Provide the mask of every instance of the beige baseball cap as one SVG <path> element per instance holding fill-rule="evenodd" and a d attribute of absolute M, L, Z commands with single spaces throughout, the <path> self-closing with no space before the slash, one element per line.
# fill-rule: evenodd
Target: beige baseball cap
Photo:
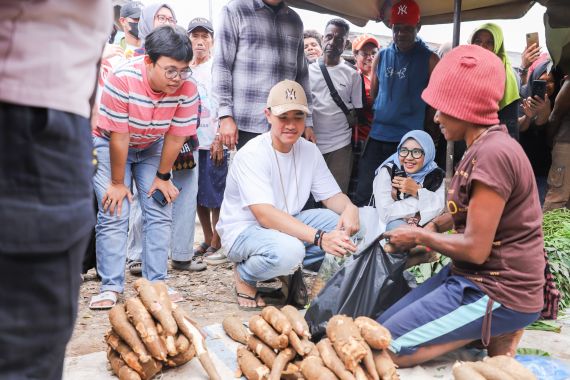
<path fill-rule="evenodd" d="M 306 94 L 302 86 L 297 82 L 289 80 L 285 80 L 276 84 L 270 91 L 267 102 L 267 107 L 271 109 L 271 112 L 275 115 L 280 115 L 292 110 L 298 110 L 308 114 L 309 112 Z"/>

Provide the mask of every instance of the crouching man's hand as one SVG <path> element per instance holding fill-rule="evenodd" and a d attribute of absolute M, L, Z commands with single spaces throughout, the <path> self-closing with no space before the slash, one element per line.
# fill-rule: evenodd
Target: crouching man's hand
<path fill-rule="evenodd" d="M 337 225 L 336 230 L 343 230 L 350 236 L 356 233 L 360 230 L 359 219 L 359 213 L 358 208 L 351 203 L 346 205 L 344 211 L 340 215 Z"/>
<path fill-rule="evenodd" d="M 322 237 L 321 246 L 324 251 L 335 256 L 342 257 L 350 253 L 354 253 L 357 248 L 350 239 L 349 235 L 345 231 L 337 230 L 332 230 L 334 231 L 326 232 Z"/>

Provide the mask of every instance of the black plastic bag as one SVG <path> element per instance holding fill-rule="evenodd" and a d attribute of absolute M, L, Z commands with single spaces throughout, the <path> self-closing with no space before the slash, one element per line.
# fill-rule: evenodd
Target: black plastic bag
<path fill-rule="evenodd" d="M 375 319 L 397 301 L 411 290 L 404 276 L 405 264 L 408 257 L 406 253 L 396 254 L 386 254 L 377 239 L 334 274 L 311 304 L 305 316 L 314 340 L 318 340 L 325 334 L 327 321 L 334 315 L 341 314 L 353 317 L 366 316 Z"/>

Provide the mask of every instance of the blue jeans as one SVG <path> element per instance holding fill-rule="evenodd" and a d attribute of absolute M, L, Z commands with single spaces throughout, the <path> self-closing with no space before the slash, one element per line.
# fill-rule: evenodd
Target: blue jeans
<path fill-rule="evenodd" d="M 241 279 L 254 287 L 257 281 L 264 281 L 278 276 L 291 274 L 302 264 L 306 267 L 324 259 L 324 252 L 317 246 L 302 241 L 294 237 L 276 230 L 264 228 L 258 225 L 253 225 L 240 233 L 228 253 L 228 260 L 237 263 L 237 270 Z M 323 209 L 313 209 L 300 212 L 294 218 L 314 228 L 329 231 L 333 230 L 336 226 L 339 216 L 331 210 Z"/>
<path fill-rule="evenodd" d="M 164 207 L 160 206 L 153 198 L 146 196 L 155 177 L 161 157 L 163 141 L 159 140 L 146 149 L 140 149 L 130 148 L 128 153 L 124 181 L 128 188 L 134 179 L 138 192 L 138 200 L 141 206 L 143 223 L 143 238 L 142 275 L 150 281 L 165 280 L 167 272 L 168 248 L 170 244 L 170 239 L 172 216 L 172 206 L 168 205 Z M 101 201 L 111 181 L 111 172 L 109 150 L 109 140 L 101 137 L 94 137 L 94 146 L 96 150 L 98 159 L 98 169 L 93 181 L 99 209 L 97 217 L 96 234 L 97 270 L 102 279 L 101 291 L 109 291 L 122 292 L 124 288 L 124 282 L 125 258 L 127 250 L 127 238 L 130 208 L 129 202 L 125 199 L 123 203 L 121 215 L 111 215 L 107 212 L 103 212 Z"/>
<path fill-rule="evenodd" d="M 172 172 L 172 180 L 175 186 L 181 188 L 180 194 L 173 203 L 172 218 L 172 232 L 170 250 L 171 258 L 176 261 L 191 261 L 193 254 L 193 249 L 197 203 L 198 181 L 198 161 L 196 160 L 196 166 L 192 169 L 181 170 Z M 131 214 L 129 224 L 128 249 L 127 256 L 128 260 L 137 261 L 141 261 L 143 248 L 142 243 L 142 215 L 139 202 L 135 199 L 131 206 Z M 194 152 L 196 158 L 198 157 L 198 151 Z"/>

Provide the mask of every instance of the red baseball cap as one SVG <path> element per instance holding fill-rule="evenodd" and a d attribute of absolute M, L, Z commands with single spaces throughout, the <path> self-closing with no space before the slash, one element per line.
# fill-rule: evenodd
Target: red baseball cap
<path fill-rule="evenodd" d="M 367 43 L 371 43 L 374 45 L 378 48 L 380 48 L 380 47 L 379 43 L 375 37 L 369 34 L 364 33 L 356 37 L 352 43 L 352 50 L 354 51 L 358 51 L 362 49 Z"/>
<path fill-rule="evenodd" d="M 420 19 L 420 9 L 417 3 L 413 0 L 400 0 L 392 5 L 390 21 L 390 25 L 398 24 L 402 24 L 415 26 L 419 23 Z"/>

